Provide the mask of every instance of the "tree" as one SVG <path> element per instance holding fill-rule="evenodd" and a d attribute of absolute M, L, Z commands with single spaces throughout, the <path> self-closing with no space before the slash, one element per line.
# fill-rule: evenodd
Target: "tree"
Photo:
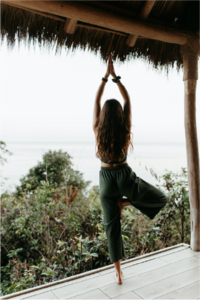
<path fill-rule="evenodd" d="M 176 241 L 184 242 L 188 242 L 190 238 L 190 212 L 189 193 L 187 172 L 187 168 L 182 168 L 181 174 L 174 173 L 169 171 L 165 173 L 162 177 L 164 180 L 162 187 L 163 191 L 168 195 L 168 201 L 158 218 L 155 225 L 160 228 L 160 233 L 161 241 L 162 239 L 166 245 L 173 237 Z M 176 235 L 175 237 L 173 231 L 176 227 Z"/>
<path fill-rule="evenodd" d="M 38 162 L 38 164 L 34 167 L 29 170 L 28 174 L 20 179 L 21 185 L 16 188 L 17 192 L 16 195 L 19 196 L 26 190 L 26 193 L 30 193 L 37 189 L 42 181 L 49 182 L 52 186 L 56 187 L 60 187 L 62 189 L 67 193 L 72 184 L 73 188 L 78 187 L 79 195 L 83 190 L 87 188 L 91 181 L 83 181 L 83 174 L 78 171 L 73 170 L 72 166 L 71 157 L 68 153 L 61 150 L 58 151 L 49 151 L 43 155 L 42 162 Z"/>
<path fill-rule="evenodd" d="M 7 159 L 2 155 L 12 155 L 12 153 L 7 149 L 6 148 L 6 143 L 2 141 L 0 141 L 0 165 L 4 165 L 5 162 L 7 162 Z M 6 178 L 1 178 L 0 185 L 1 186 L 3 186 L 4 183 L 2 179 L 8 179 Z"/>

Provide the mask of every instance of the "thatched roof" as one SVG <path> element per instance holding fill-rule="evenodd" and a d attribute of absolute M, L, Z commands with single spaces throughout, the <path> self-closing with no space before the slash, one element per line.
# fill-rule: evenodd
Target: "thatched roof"
<path fill-rule="evenodd" d="M 173 66 L 176 62 L 179 69 L 182 65 L 182 58 L 180 52 L 180 44 L 166 42 L 159 40 L 150 39 L 139 35 L 133 47 L 128 46 L 126 42 L 129 35 L 126 31 L 113 30 L 106 26 L 107 22 L 105 20 L 105 27 L 99 26 L 93 24 L 77 20 L 76 28 L 73 34 L 66 33 L 64 29 L 66 18 L 57 14 L 59 13 L 51 14 L 27 8 L 22 8 L 16 3 L 23 3 L 23 1 L 14 1 L 10 3 L 6 0 L 1 5 L 1 35 L 2 39 L 6 38 L 8 46 L 11 47 L 15 44 L 16 38 L 20 41 L 24 40 L 27 43 L 38 41 L 41 46 L 52 47 L 56 45 L 58 50 L 60 48 L 76 50 L 79 46 L 83 49 L 87 48 L 95 53 L 99 52 L 103 60 L 107 60 L 109 54 L 112 53 L 113 59 L 123 61 L 135 58 L 140 57 L 145 59 L 156 67 L 161 66 Z M 178 30 L 187 36 L 187 31 L 197 36 L 199 28 L 199 1 L 160 1 L 156 0 L 146 20 L 146 24 L 158 26 L 165 26 L 166 29 Z M 110 15 L 124 17 L 130 20 L 139 19 L 141 10 L 144 5 L 145 1 L 77 1 L 89 9 L 94 8 L 100 11 Z"/>

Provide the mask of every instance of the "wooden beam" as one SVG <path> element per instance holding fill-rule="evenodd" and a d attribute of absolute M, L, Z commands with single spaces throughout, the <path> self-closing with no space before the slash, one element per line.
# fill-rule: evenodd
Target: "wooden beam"
<path fill-rule="evenodd" d="M 47 13 L 44 13 L 36 10 L 25 8 L 21 6 L 15 4 L 15 2 L 13 6 L 13 3 L 9 3 L 9 5 L 17 8 L 22 9 L 29 12 L 40 15 L 46 17 L 63 22 L 66 22 L 66 18 L 62 17 L 59 17 L 55 15 Z M 81 27 L 93 30 L 95 30 L 110 33 L 112 33 L 123 36 L 128 37 L 128 34 L 118 31 L 116 31 L 104 28 L 97 26 L 95 26 L 81 22 L 78 21 L 77 24 L 78 27 Z M 142 37 L 137 37 L 140 38 Z"/>
<path fill-rule="evenodd" d="M 84 1 L 84 3 L 86 3 L 91 6 L 91 5 L 94 6 L 100 7 L 104 9 L 110 10 L 113 14 L 113 12 L 121 14 L 124 14 L 126 16 L 130 16 L 131 18 L 135 18 L 137 17 L 137 13 L 135 12 L 129 11 L 131 10 L 124 9 L 120 7 L 113 5 L 107 3 L 107 1 L 99 2 L 101 1 Z"/>
<path fill-rule="evenodd" d="M 169 28 L 164 26 L 151 24 L 143 21 L 135 20 L 119 15 L 109 13 L 99 8 L 94 8 L 86 5 L 80 2 L 60 1 L 32 1 L 4 0 L 1 2 L 9 4 L 11 2 L 18 5 L 22 6 L 26 8 L 32 9 L 51 14 L 84 22 L 113 30 L 124 32 L 130 34 L 139 35 L 146 38 L 157 40 L 165 42 L 183 45 L 187 43 L 187 36 L 188 32 Z"/>
<path fill-rule="evenodd" d="M 148 18 L 148 16 L 150 13 L 154 5 L 156 0 L 149 0 L 145 1 L 143 6 L 138 16 L 138 17 L 140 20 L 144 20 Z M 135 44 L 137 40 L 138 36 L 139 35 L 129 35 L 126 41 L 126 44 L 131 47 L 133 47 Z"/>
<path fill-rule="evenodd" d="M 21 6 L 16 4 L 17 3 L 11 2 L 10 1 L 9 5 L 17 8 L 25 10 L 32 13 L 40 15 L 46 17 L 56 20 L 64 22 L 66 21 L 66 18 L 57 16 L 52 14 L 46 13 L 39 11 L 27 8 L 25 8 Z"/>
<path fill-rule="evenodd" d="M 100 7 L 102 7 L 112 11 L 112 12 L 116 12 L 126 15 L 124 16 L 129 16 L 135 18 L 137 17 L 137 14 L 133 11 L 132 11 L 125 9 L 120 8 L 120 7 L 104 3 L 101 2 L 96 0 L 84 0 L 84 3 L 94 4 Z M 27 9 L 21 6 L 12 5 L 14 4 L 9 2 L 5 3 L 4 1 L 0 0 L 0 4 L 2 3 L 8 5 L 32 12 L 32 13 L 36 13 L 39 15 L 49 18 L 54 19 L 63 22 L 67 21 L 66 20 L 66 18 L 63 18 L 52 14 L 44 13 L 41 12 L 36 10 L 31 9 Z M 165 26 L 170 27 L 174 27 L 172 22 L 169 22 L 165 20 L 156 19 L 152 18 L 148 18 L 148 22 Z"/>
<path fill-rule="evenodd" d="M 139 18 L 143 20 L 147 19 L 156 1 L 157 0 L 149 0 L 145 1 L 145 2 L 139 14 Z"/>
<path fill-rule="evenodd" d="M 110 10 L 112 13 L 114 12 L 118 13 L 122 15 L 122 13 L 125 17 L 129 17 L 128 16 L 134 19 L 137 18 L 137 13 L 133 11 L 127 9 L 121 8 L 121 7 L 109 4 L 105 1 L 101 2 L 97 1 L 84 1 L 84 3 L 86 3 L 89 5 L 105 8 L 104 9 Z M 174 28 L 173 22 L 170 22 L 165 20 L 152 18 L 150 18 L 152 17 L 148 18 L 148 22 L 155 24 L 157 24 L 165 26 Z M 183 26 L 185 25 L 183 24 L 182 24 Z"/>
<path fill-rule="evenodd" d="M 111 30 L 97 26 L 95 26 L 81 22 L 77 22 L 77 26 L 80 27 L 89 29 L 94 30 L 110 33 L 112 33 L 123 36 L 128 37 L 128 34 L 118 31 Z M 9 2 L 9 5 L 14 7 L 22 9 L 30 12 L 36 14 L 46 17 L 63 22 L 66 22 L 66 18 L 62 17 L 59 17 L 55 15 L 41 12 L 36 10 L 24 8 L 24 7 L 11 3 L 11 5 Z M 137 37 L 140 38 L 142 37 Z"/>
<path fill-rule="evenodd" d="M 104 28 L 97 26 L 95 26 L 88 24 L 78 21 L 77 26 L 80 27 L 86 28 L 89 29 L 96 30 L 109 33 L 112 33 L 123 36 L 128 37 L 128 34 L 118 31 L 116 31 Z M 139 38 L 141 38 L 140 36 Z"/>
<path fill-rule="evenodd" d="M 200 188 L 199 159 L 198 142 L 197 137 L 196 114 L 196 85 L 198 77 L 198 51 L 194 52 L 193 51 L 188 44 L 181 47 L 181 52 L 183 59 L 184 74 L 183 78 L 184 84 L 184 120 L 185 128 L 187 160 L 188 173 L 189 193 L 190 209 L 191 231 L 191 235 L 190 246 L 193 251 L 200 251 Z"/>
<path fill-rule="evenodd" d="M 77 24 L 77 20 L 70 19 L 66 19 L 65 26 L 64 24 L 64 29 L 66 33 L 73 34 L 76 28 Z"/>

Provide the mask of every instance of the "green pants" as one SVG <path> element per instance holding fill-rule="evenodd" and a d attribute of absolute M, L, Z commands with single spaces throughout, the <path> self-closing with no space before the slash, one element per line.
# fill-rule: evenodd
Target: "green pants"
<path fill-rule="evenodd" d="M 136 176 L 136 175 L 127 163 L 113 167 L 102 167 L 99 173 L 100 193 L 100 198 L 103 209 L 103 221 L 105 228 L 111 262 L 116 262 L 124 257 L 124 251 L 121 233 L 121 225 L 119 213 L 118 200 L 124 196 L 127 197 L 131 204 L 151 219 L 155 217 L 161 209 L 166 204 L 167 200 L 166 196 L 160 190 Z"/>

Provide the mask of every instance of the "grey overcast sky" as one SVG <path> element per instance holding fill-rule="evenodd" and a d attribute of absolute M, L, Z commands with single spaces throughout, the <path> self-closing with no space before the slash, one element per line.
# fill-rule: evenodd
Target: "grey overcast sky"
<path fill-rule="evenodd" d="M 1 47 L 1 140 L 6 142 L 13 141 L 94 141 L 92 127 L 93 107 L 96 93 L 106 70 L 106 64 L 100 60 L 100 56 L 79 50 L 72 54 L 68 54 L 63 50 L 62 54 L 55 55 L 55 51 L 40 50 L 38 46 L 29 49 L 22 45 L 19 49 L 16 45 L 13 50 L 8 50 L 4 42 Z M 139 60 L 133 60 L 123 64 L 115 63 L 116 74 L 121 76 L 121 80 L 130 94 L 132 108 L 134 142 L 184 142 L 184 85 L 182 79 L 182 70 L 178 74 L 176 69 L 170 70 L 168 78 L 165 71 L 158 72 L 146 62 Z M 123 100 L 117 87 L 109 78 L 102 100 L 102 104 L 108 99 L 113 98 L 118 99 L 123 105 Z M 197 89 L 197 119 L 198 137 L 200 130 L 200 122 L 199 83 Z"/>

